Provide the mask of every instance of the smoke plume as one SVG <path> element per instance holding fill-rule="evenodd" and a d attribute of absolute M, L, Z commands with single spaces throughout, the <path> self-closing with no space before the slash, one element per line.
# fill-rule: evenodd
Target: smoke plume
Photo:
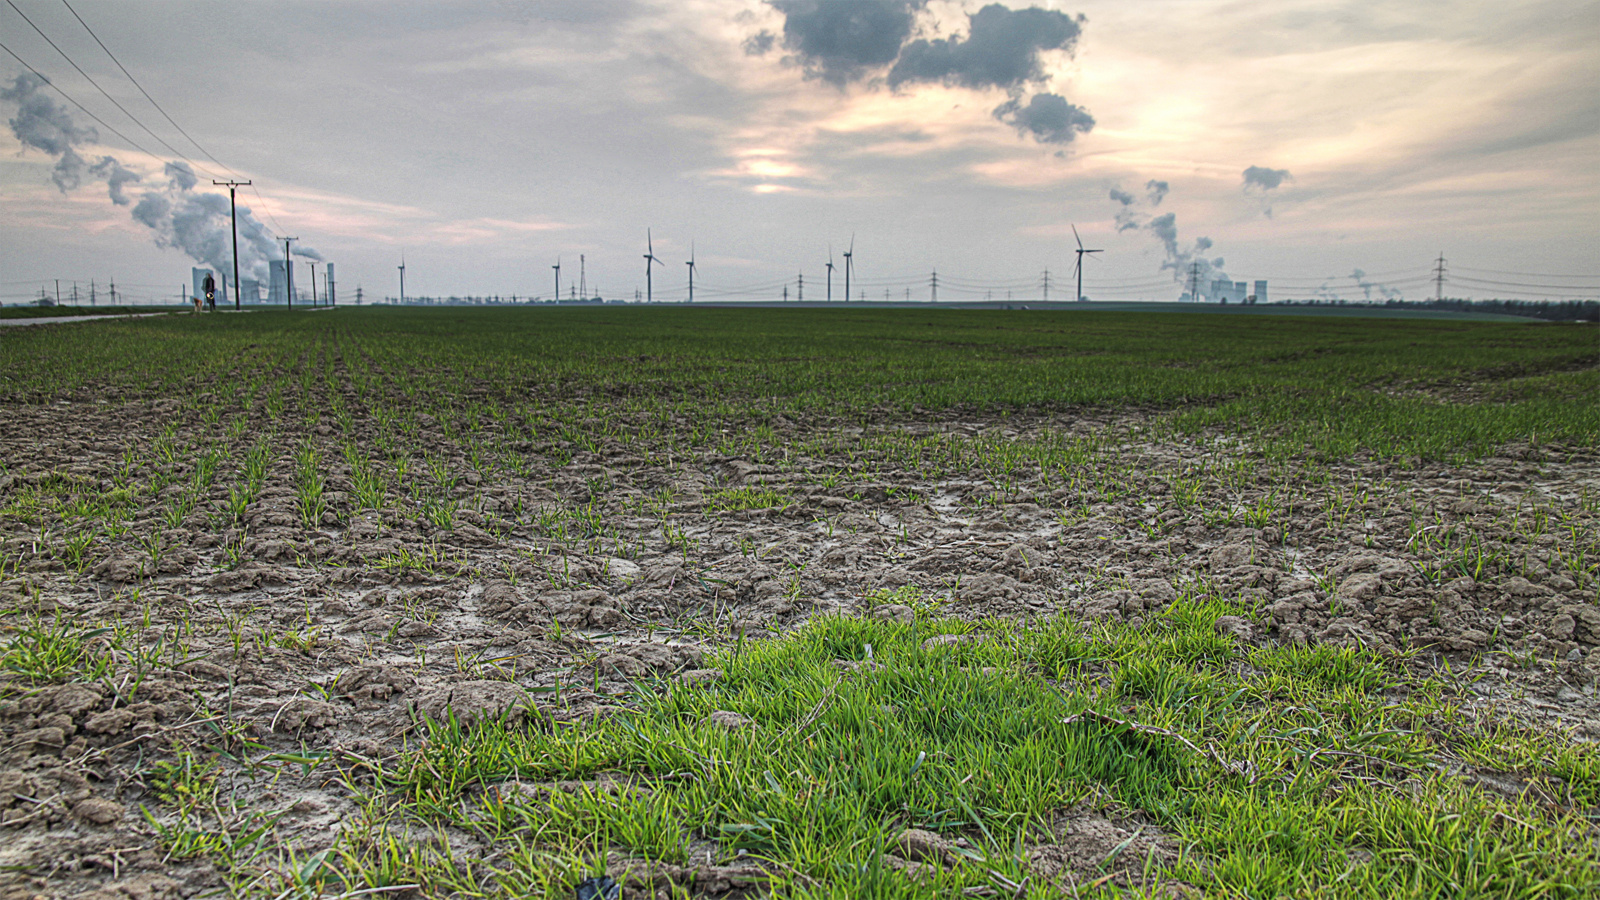
<path fill-rule="evenodd" d="M 140 175 L 126 168 L 114 157 L 106 155 L 88 169 L 96 177 L 107 181 L 109 197 L 115 205 L 126 206 L 131 203 L 123 189 L 126 184 L 143 180 Z"/>
<path fill-rule="evenodd" d="M 1356 282 L 1356 286 L 1363 291 L 1364 299 L 1370 302 L 1373 298 L 1374 291 L 1376 291 L 1382 299 L 1402 299 L 1402 292 L 1383 283 L 1371 281 L 1367 278 L 1367 273 L 1356 267 L 1348 278 Z"/>
<path fill-rule="evenodd" d="M 1186 247 L 1180 240 L 1175 213 L 1170 212 L 1153 217 L 1143 208 L 1147 203 L 1150 210 L 1159 205 L 1170 191 L 1170 185 L 1164 181 L 1152 179 L 1145 183 L 1145 197 L 1141 199 L 1117 186 L 1110 188 L 1109 198 L 1118 205 L 1115 217 L 1117 232 L 1146 231 L 1160 241 L 1164 250 L 1164 258 L 1160 266 L 1162 270 L 1171 272 L 1175 282 L 1187 287 L 1192 277 L 1200 294 L 1208 293 L 1212 279 L 1227 279 L 1224 257 L 1207 257 L 1214 243 L 1209 237 L 1200 237 Z"/>
<path fill-rule="evenodd" d="M 56 158 L 56 165 L 52 173 L 52 180 L 63 194 L 81 185 L 86 162 L 74 149 L 77 145 L 93 143 L 99 138 L 94 127 L 79 127 L 66 109 L 41 90 L 49 82 L 28 72 L 17 76 L 12 86 L 0 91 L 0 99 L 18 104 L 18 114 L 8 122 L 16 138 L 24 145 L 44 152 Z"/>
<path fill-rule="evenodd" d="M 1181 247 L 1174 213 L 1169 212 L 1151 219 L 1146 228 L 1162 242 L 1165 252 L 1165 258 L 1160 268 L 1171 272 L 1176 283 L 1187 284 L 1192 278 L 1199 292 L 1205 294 L 1214 279 L 1230 279 L 1223 269 L 1225 262 L 1223 257 L 1206 258 L 1205 254 L 1213 247 L 1213 241 L 1208 237 L 1198 237 L 1189 248 Z"/>
<path fill-rule="evenodd" d="M 46 81 L 31 74 L 22 74 L 7 88 L 0 91 L 0 99 L 18 104 L 18 114 L 7 122 L 23 146 L 41 151 L 56 159 L 51 179 L 64 194 L 80 187 L 86 176 L 106 183 L 109 200 L 117 206 L 131 206 L 130 217 L 151 229 L 156 246 L 180 250 L 196 262 L 219 272 L 231 272 L 233 261 L 229 198 L 225 195 L 195 191 L 200 180 L 186 162 L 166 162 L 163 171 L 165 182 L 141 193 L 136 202 L 128 196 L 127 185 L 144 182 L 147 177 L 131 169 L 114 156 L 103 155 L 90 165 L 74 148 L 98 141 L 96 129 L 77 126 L 69 112 L 42 91 Z M 270 261 L 279 257 L 271 232 L 254 217 L 248 206 L 238 206 L 238 235 L 241 276 L 267 281 Z M 302 246 L 296 251 L 309 259 L 323 259 L 313 248 Z"/>

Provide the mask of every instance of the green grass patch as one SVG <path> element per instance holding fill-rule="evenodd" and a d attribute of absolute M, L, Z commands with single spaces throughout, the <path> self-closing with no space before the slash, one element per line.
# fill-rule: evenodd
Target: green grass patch
<path fill-rule="evenodd" d="M 557 896 L 609 853 L 674 864 L 754 862 L 770 872 L 765 888 L 782 897 L 948 897 L 1008 883 L 1026 885 L 1016 897 L 1059 897 L 1070 885 L 1031 873 L 1026 851 L 1050 839 L 1051 818 L 1076 805 L 1140 814 L 1181 851 L 1168 865 L 1141 864 L 1088 888 L 1117 865 L 1077 875 L 1084 896 L 1117 896 L 1117 885 L 1182 881 L 1217 896 L 1444 897 L 1583 897 L 1600 889 L 1594 822 L 1600 755 L 1591 747 L 1524 730 L 1473 737 L 1433 685 L 1408 676 L 1392 662 L 1356 649 L 1245 649 L 1214 632 L 1225 604 L 1183 601 L 1142 627 L 1079 628 L 1065 622 L 968 624 L 919 616 L 911 624 L 843 617 L 820 618 L 789 636 L 741 644 L 715 656 L 722 676 L 711 682 L 640 684 L 623 711 L 587 724 L 460 726 L 453 720 L 428 726 L 424 741 L 385 772 L 370 802 L 388 811 L 342 847 L 324 877 L 350 890 L 406 882 Z M 404 866 L 371 835 L 418 827 L 466 829 L 504 849 L 502 861 L 465 875 L 442 851 Z M 904 828 L 926 829 L 963 842 L 961 856 L 921 879 L 909 877 L 891 857 Z M 1479 764 L 1529 787 L 1521 797 L 1485 790 L 1469 775 Z M 729 713 L 749 724 L 728 728 Z"/>

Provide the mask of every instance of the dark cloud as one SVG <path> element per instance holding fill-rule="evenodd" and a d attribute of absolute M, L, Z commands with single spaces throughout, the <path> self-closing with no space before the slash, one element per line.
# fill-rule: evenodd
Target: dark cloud
<path fill-rule="evenodd" d="M 842 87 L 894 62 L 912 31 L 916 12 L 925 5 L 926 0 L 769 0 L 770 4 L 785 16 L 782 45 L 793 55 L 787 58 L 801 65 L 808 76 Z"/>
<path fill-rule="evenodd" d="M 1247 191 L 1253 188 L 1265 191 L 1276 189 L 1286 180 L 1292 180 L 1292 176 L 1287 169 L 1275 169 L 1252 165 L 1243 172 L 1243 186 Z"/>
<path fill-rule="evenodd" d="M 870 78 L 891 64 L 886 80 L 891 89 L 915 83 L 936 83 L 973 89 L 1002 88 L 1011 98 L 993 111 L 994 116 L 1042 143 L 1068 144 L 1096 123 L 1087 111 L 1050 92 L 1038 93 L 1022 104 L 1023 86 L 1047 80 L 1040 56 L 1045 51 L 1073 51 L 1085 19 L 1039 8 L 1016 10 L 992 3 L 969 15 L 968 33 L 963 37 L 910 40 L 926 0 L 766 0 L 785 17 L 782 44 L 789 53 L 784 62 L 801 65 L 808 76 L 840 87 Z M 763 30 L 745 40 L 744 51 L 752 56 L 768 53 L 777 38 Z"/>
<path fill-rule="evenodd" d="M 1159 180 L 1152 179 L 1146 182 L 1146 188 L 1149 199 L 1152 206 L 1159 206 L 1162 201 L 1170 189 L 1168 182 Z"/>
<path fill-rule="evenodd" d="M 1087 111 L 1068 102 L 1064 97 L 1051 93 L 1040 93 L 1034 95 L 1025 107 L 1015 98 L 993 110 L 994 117 L 1015 126 L 1022 135 L 1030 134 L 1041 143 L 1071 143 L 1078 133 L 1086 133 L 1094 128 L 1095 120 Z"/>
<path fill-rule="evenodd" d="M 770 52 L 775 43 L 775 35 L 768 31 L 763 30 L 746 39 L 742 46 L 746 55 L 753 56 L 761 56 Z"/>
<path fill-rule="evenodd" d="M 978 89 L 994 87 L 1016 89 L 1027 83 L 1042 81 L 1046 78 L 1039 56 L 1042 51 L 1055 50 L 1071 51 L 1081 32 L 1081 18 L 1077 20 L 1063 13 L 1035 8 L 1014 10 L 992 3 L 969 16 L 969 32 L 966 38 L 917 40 L 905 45 L 887 78 L 891 87 L 918 82 L 933 82 Z"/>
<path fill-rule="evenodd" d="M 1130 206 L 1136 202 L 1136 198 L 1130 193 L 1123 191 L 1119 188 L 1113 187 L 1109 192 L 1109 198 L 1125 207 Z"/>

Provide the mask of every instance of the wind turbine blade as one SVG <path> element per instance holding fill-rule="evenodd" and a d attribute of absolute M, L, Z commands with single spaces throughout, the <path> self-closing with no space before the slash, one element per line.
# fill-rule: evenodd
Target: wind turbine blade
<path fill-rule="evenodd" d="M 1072 229 L 1075 239 L 1080 250 L 1083 248 L 1081 238 L 1076 230 L 1075 224 L 1073 224 Z"/>

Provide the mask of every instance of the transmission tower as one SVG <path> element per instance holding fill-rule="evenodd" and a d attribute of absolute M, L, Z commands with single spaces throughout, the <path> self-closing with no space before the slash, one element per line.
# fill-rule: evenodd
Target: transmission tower
<path fill-rule="evenodd" d="M 1191 302 L 1198 302 L 1199 298 L 1198 291 L 1198 262 L 1194 262 L 1191 267 L 1189 291 L 1189 297 Z"/>
<path fill-rule="evenodd" d="M 1442 289 L 1445 278 L 1446 270 L 1446 262 L 1441 250 L 1441 253 L 1437 259 L 1434 273 L 1436 284 L 1436 302 L 1442 302 Z"/>

